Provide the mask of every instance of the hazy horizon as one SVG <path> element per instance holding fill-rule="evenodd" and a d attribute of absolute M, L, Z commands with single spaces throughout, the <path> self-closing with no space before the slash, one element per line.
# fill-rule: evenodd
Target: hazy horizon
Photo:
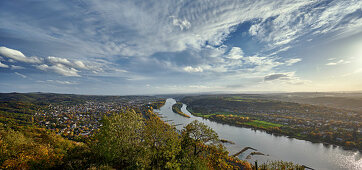
<path fill-rule="evenodd" d="M 299 1 L 286 0 L 266 1 L 217 1 L 212 3 L 203 0 L 195 1 L 99 1 L 95 0 L 83 1 L 56 0 L 52 1 L 11 1 L 5 0 L 0 2 L 0 92 L 40 92 L 101 95 L 132 95 L 220 93 L 279 92 L 345 92 L 362 90 L 362 1 L 347 0 Z"/>
<path fill-rule="evenodd" d="M 258 94 L 262 95 L 271 94 L 300 94 L 307 93 L 322 94 L 326 93 L 345 94 L 362 94 L 362 90 L 358 90 L 356 91 L 305 91 L 295 92 L 289 91 L 291 92 L 285 91 L 246 91 L 234 92 L 220 91 L 204 92 L 184 93 L 149 93 L 129 94 L 113 94 L 109 93 L 109 94 L 88 93 L 70 93 L 43 91 L 38 91 L 20 92 L 16 91 L 4 92 L 0 91 L 0 93 L 7 94 L 15 93 L 24 94 L 37 94 L 35 93 L 44 94 L 59 94 L 80 95 L 86 95 L 93 96 L 91 95 L 98 96 L 150 96 L 177 95 L 225 95 L 229 95 Z"/>

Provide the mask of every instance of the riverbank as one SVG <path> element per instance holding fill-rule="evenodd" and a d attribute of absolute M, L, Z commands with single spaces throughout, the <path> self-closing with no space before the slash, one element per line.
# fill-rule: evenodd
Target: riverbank
<path fill-rule="evenodd" d="M 180 115 L 185 117 L 190 118 L 190 116 L 182 112 L 181 109 L 183 105 L 181 102 L 178 102 L 173 105 L 172 106 L 172 111 Z"/>
<path fill-rule="evenodd" d="M 280 124 L 268 122 L 257 120 L 252 120 L 234 121 L 241 118 L 248 119 L 250 118 L 246 117 L 243 117 L 230 114 L 232 118 L 233 119 L 222 119 L 222 117 L 228 117 L 222 114 L 205 114 L 197 113 L 193 112 L 191 108 L 188 105 L 186 108 L 192 115 L 213 121 L 218 123 L 230 125 L 238 127 L 249 128 L 254 130 L 258 130 L 270 134 L 277 136 L 285 136 L 289 138 L 294 138 L 296 139 L 308 141 L 314 143 L 321 143 L 325 145 L 339 146 L 345 150 L 357 151 L 362 152 L 362 150 L 354 147 L 350 147 L 342 145 L 337 143 L 333 143 L 321 140 L 311 138 L 311 137 L 297 133 L 292 132 L 293 130 L 286 126 L 284 126 Z"/>
<path fill-rule="evenodd" d="M 195 120 L 202 122 L 217 132 L 220 138 L 235 142 L 235 144 L 224 143 L 224 145 L 231 154 L 235 154 L 245 147 L 249 146 L 257 149 L 261 152 L 270 155 L 266 156 L 254 155 L 248 162 L 252 162 L 258 161 L 258 166 L 269 161 L 275 161 L 282 160 L 308 166 L 317 169 L 345 169 L 358 170 L 362 168 L 361 159 L 361 152 L 345 150 L 343 148 L 325 145 L 318 143 L 313 143 L 308 141 L 289 138 L 284 135 L 273 135 L 260 130 L 252 130 L 252 128 L 248 128 L 233 126 L 216 122 L 208 119 L 193 115 L 186 109 L 188 105 L 185 103 L 181 109 L 183 113 L 190 115 L 191 118 L 184 117 L 177 114 L 172 111 L 172 105 L 176 103 L 175 99 L 169 98 L 166 102 L 165 106 L 156 111 L 161 115 L 163 120 L 172 120 L 172 124 L 182 124 L 176 128 L 181 130 L 183 126 L 188 124 Z M 241 159 L 244 159 L 249 153 L 249 151 L 241 155 L 237 156 Z"/>

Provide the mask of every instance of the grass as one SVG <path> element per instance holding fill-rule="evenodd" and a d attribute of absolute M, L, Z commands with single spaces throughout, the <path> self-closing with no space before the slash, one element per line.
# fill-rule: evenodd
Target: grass
<path fill-rule="evenodd" d="M 281 127 L 283 125 L 274 123 L 263 121 L 258 120 L 254 120 L 250 122 L 246 122 L 244 123 L 248 125 L 255 126 L 265 128 L 277 127 Z"/>
<path fill-rule="evenodd" d="M 265 128 L 280 127 L 284 125 L 280 124 L 274 123 L 264 121 L 256 120 L 252 120 L 249 122 L 244 122 L 243 124 L 252 126 L 256 127 Z M 231 113 L 232 112 L 218 112 L 216 113 L 209 114 L 195 113 L 191 113 L 194 115 L 199 117 L 203 117 L 208 119 L 209 118 L 214 115 L 217 115 L 222 114 L 227 115 Z"/>
<path fill-rule="evenodd" d="M 209 115 L 204 115 L 200 113 L 192 113 L 193 115 L 199 117 L 204 117 Z"/>

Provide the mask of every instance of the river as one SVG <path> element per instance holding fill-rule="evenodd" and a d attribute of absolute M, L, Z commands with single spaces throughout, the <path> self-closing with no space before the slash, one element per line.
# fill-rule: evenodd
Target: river
<path fill-rule="evenodd" d="M 159 113 L 163 120 L 164 120 L 171 124 L 181 124 L 175 127 L 180 130 L 186 125 L 194 120 L 202 122 L 210 127 L 218 133 L 220 139 L 225 139 L 233 142 L 236 144 L 224 144 L 228 151 L 233 155 L 245 147 L 250 146 L 269 156 L 255 155 L 250 159 L 246 159 L 246 157 L 251 151 L 251 149 L 238 156 L 240 159 L 247 160 L 252 163 L 256 160 L 260 163 L 270 160 L 278 160 L 289 161 L 316 169 L 328 170 L 339 169 L 362 170 L 362 153 L 358 151 L 353 151 L 345 150 L 339 146 L 327 145 L 320 143 L 313 143 L 308 141 L 295 139 L 282 136 L 276 136 L 262 131 L 239 127 L 232 126 L 215 122 L 191 115 L 186 109 L 185 103 L 181 109 L 186 114 L 190 115 L 192 118 L 187 118 L 177 114 L 172 111 L 172 105 L 177 102 L 173 99 L 170 98 L 166 100 L 166 104 L 154 112 Z"/>

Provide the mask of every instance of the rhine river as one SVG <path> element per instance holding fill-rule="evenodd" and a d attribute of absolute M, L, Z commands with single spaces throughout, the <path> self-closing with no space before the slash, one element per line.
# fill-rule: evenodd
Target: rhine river
<path fill-rule="evenodd" d="M 262 131 L 254 130 L 247 128 L 237 127 L 219 123 L 207 120 L 200 117 L 196 117 L 186 110 L 186 105 L 184 104 L 181 110 L 185 113 L 191 116 L 191 118 L 184 117 L 177 114 L 172 111 L 172 105 L 177 102 L 171 98 L 166 101 L 165 105 L 155 112 L 160 114 L 163 120 L 171 124 L 175 124 L 177 129 L 181 130 L 186 125 L 194 120 L 202 122 L 210 127 L 218 133 L 220 139 L 225 139 L 233 142 L 236 144 L 223 144 L 232 155 L 244 148 L 248 146 L 254 148 L 268 156 L 255 155 L 250 159 L 246 159 L 246 157 L 251 151 L 251 149 L 238 156 L 240 159 L 247 160 L 252 163 L 257 160 L 259 164 L 271 160 L 278 160 L 289 161 L 316 169 L 328 170 L 337 169 L 362 170 L 362 153 L 358 151 L 349 151 L 337 146 L 328 145 L 290 138 L 283 136 L 275 136 Z"/>

